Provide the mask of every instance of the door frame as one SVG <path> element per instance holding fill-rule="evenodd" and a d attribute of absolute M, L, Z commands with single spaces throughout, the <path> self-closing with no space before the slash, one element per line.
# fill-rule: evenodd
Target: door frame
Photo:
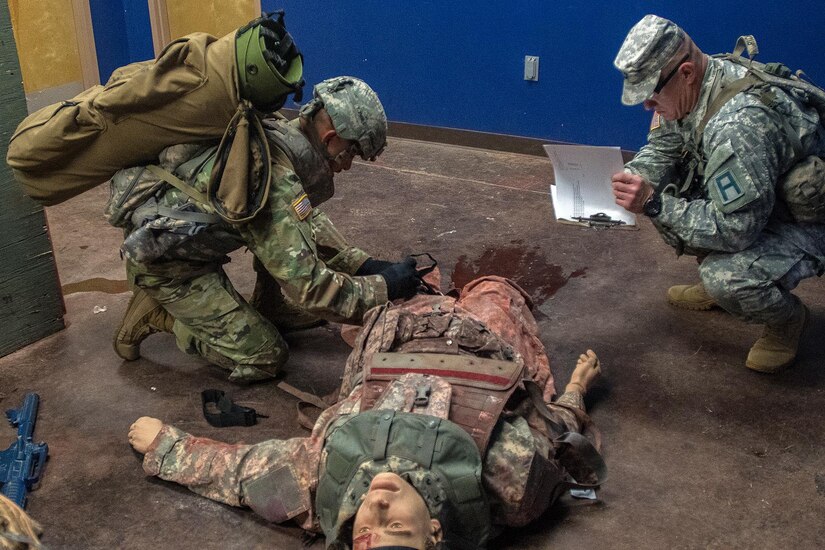
<path fill-rule="evenodd" d="M 163 49 L 172 39 L 169 27 L 167 4 L 168 0 L 149 0 L 149 10 L 153 44 L 155 56 L 159 55 Z M 257 14 L 261 14 L 261 0 L 254 0 L 253 4 Z"/>
<path fill-rule="evenodd" d="M 96 49 L 92 24 L 91 12 L 89 0 L 72 0 L 72 9 L 74 16 L 74 23 L 81 69 L 83 89 L 85 89 L 100 83 L 100 79 Z"/>

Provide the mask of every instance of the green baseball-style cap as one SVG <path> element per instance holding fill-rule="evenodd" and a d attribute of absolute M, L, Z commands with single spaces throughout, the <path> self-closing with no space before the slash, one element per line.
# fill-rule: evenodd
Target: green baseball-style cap
<path fill-rule="evenodd" d="M 614 66 L 621 71 L 624 76 L 622 103 L 629 106 L 640 104 L 653 94 L 660 76 L 660 72 L 675 55 L 685 40 L 686 35 L 683 30 L 671 21 L 655 15 L 647 15 L 633 26 L 627 35 L 614 61 Z"/>

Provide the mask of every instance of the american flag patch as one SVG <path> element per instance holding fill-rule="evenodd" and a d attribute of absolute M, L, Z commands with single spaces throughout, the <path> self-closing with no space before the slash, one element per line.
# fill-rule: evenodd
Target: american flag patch
<path fill-rule="evenodd" d="M 292 207 L 298 217 L 302 221 L 308 217 L 312 210 L 312 206 L 310 201 L 306 193 L 303 193 L 297 198 L 292 202 Z"/>

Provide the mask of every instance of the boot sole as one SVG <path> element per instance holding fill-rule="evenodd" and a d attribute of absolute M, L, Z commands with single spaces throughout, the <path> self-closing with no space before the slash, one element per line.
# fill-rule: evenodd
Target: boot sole
<path fill-rule="evenodd" d="M 789 361 L 777 366 L 769 367 L 752 363 L 750 361 L 746 360 L 745 366 L 749 369 L 758 372 L 768 374 L 774 374 L 778 372 L 787 368 L 793 364 L 796 358 L 796 356 Z"/>
<path fill-rule="evenodd" d="M 112 338 L 112 342 L 113 348 L 116 354 L 117 355 L 124 360 L 129 361 L 137 360 L 140 356 L 140 352 L 139 345 L 129 344 L 121 342 L 122 333 L 124 332 L 124 327 L 122 322 L 115 332 Z M 131 299 L 129 303 L 131 306 Z"/>
<path fill-rule="evenodd" d="M 700 302 L 686 302 L 673 300 L 668 297 L 668 303 L 673 306 L 681 309 L 693 311 L 708 311 L 715 308 L 719 307 L 716 303 L 712 301 Z"/>
<path fill-rule="evenodd" d="M 139 345 L 130 345 L 119 342 L 120 329 L 114 336 L 112 343 L 115 353 L 124 360 L 129 361 L 133 361 L 140 358 L 140 352 Z"/>

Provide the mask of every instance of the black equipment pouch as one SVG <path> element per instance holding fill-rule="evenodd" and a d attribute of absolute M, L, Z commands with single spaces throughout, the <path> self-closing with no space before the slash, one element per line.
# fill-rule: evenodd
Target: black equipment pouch
<path fill-rule="evenodd" d="M 240 426 L 251 426 L 256 424 L 258 417 L 265 418 L 269 418 L 267 416 L 258 414 L 253 408 L 245 407 L 236 404 L 223 391 L 215 389 L 208 389 L 201 392 L 204 417 L 210 425 L 217 427 Z M 220 412 L 210 412 L 209 404 L 214 404 Z"/>

